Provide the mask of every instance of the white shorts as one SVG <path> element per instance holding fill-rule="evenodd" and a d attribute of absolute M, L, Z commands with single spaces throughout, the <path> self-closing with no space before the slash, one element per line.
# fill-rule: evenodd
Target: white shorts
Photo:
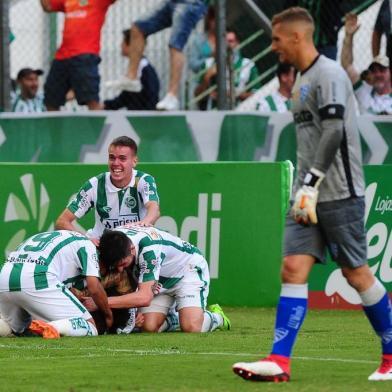
<path fill-rule="evenodd" d="M 46 289 L 38 290 L 28 290 L 9 292 L 0 292 L 0 308 L 1 318 L 8 323 L 11 329 L 16 333 L 23 333 L 29 326 L 32 319 L 36 319 L 43 320 L 48 322 L 58 320 L 76 317 L 81 317 L 87 320 L 93 317 L 75 296 L 62 283 Z"/>
<path fill-rule="evenodd" d="M 206 308 L 209 289 L 210 279 L 208 265 L 205 259 L 201 255 L 196 265 L 186 272 L 183 278 L 171 288 L 167 289 L 163 288 L 160 293 L 155 296 L 151 302 L 150 306 L 141 308 L 140 311 L 143 313 L 151 313 L 153 312 L 167 314 L 170 308 L 176 303 L 176 309 L 180 310 L 187 307 L 197 307 L 204 310 Z"/>

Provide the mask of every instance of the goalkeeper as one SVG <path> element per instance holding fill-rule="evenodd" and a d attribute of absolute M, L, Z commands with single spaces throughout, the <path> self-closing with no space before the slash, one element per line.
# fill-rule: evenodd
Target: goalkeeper
<path fill-rule="evenodd" d="M 340 267 L 349 284 L 360 294 L 363 308 L 373 328 L 382 339 L 382 365 L 369 378 L 369 380 L 392 380 L 392 315 L 391 304 L 385 288 L 373 275 L 367 264 L 366 234 L 364 227 L 365 206 L 363 177 L 359 134 L 356 119 L 355 99 L 351 84 L 344 70 L 336 62 L 318 54 L 313 42 L 314 24 L 312 18 L 304 8 L 294 7 L 274 16 L 272 23 L 272 50 L 278 54 L 281 62 L 292 63 L 300 73 L 293 90 L 292 99 L 292 110 L 296 125 L 297 147 L 297 177 L 295 183 L 291 214 L 287 215 L 284 243 L 284 256 L 282 270 L 282 288 L 277 310 L 274 341 L 271 355 L 261 361 L 235 364 L 232 369 L 243 378 L 262 381 L 288 381 L 290 377 L 290 358 L 297 335 L 305 317 L 307 306 L 309 273 L 316 262 L 325 263 L 327 248 L 333 259 Z"/>

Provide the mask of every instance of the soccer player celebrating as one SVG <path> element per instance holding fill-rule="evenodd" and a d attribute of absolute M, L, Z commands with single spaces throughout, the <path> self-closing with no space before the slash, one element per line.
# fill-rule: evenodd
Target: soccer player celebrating
<path fill-rule="evenodd" d="M 351 83 L 343 69 L 336 62 L 318 54 L 313 41 L 314 23 L 309 13 L 304 8 L 292 7 L 274 16 L 272 20 L 272 50 L 278 54 L 280 61 L 293 64 L 299 72 L 292 96 L 292 110 L 296 124 L 297 142 L 297 176 L 294 187 L 292 209 L 286 220 L 283 267 L 281 272 L 282 288 L 277 310 L 274 338 L 271 354 L 266 358 L 256 362 L 233 364 L 234 373 L 246 379 L 262 381 L 290 381 L 290 358 L 295 341 L 306 314 L 308 291 L 308 276 L 315 262 L 325 263 L 325 255 L 327 247 L 333 260 L 337 262 L 349 284 L 359 293 L 365 313 L 376 333 L 380 336 L 382 345 L 382 364 L 369 378 L 369 380 L 392 380 L 392 314 L 391 303 L 385 288 L 372 274 L 367 264 L 366 239 L 364 224 L 365 203 L 364 198 L 364 183 L 360 151 L 360 142 L 355 113 L 355 100 Z"/>
<path fill-rule="evenodd" d="M 159 201 L 155 179 L 150 175 L 135 169 L 137 162 L 137 145 L 134 140 L 126 136 L 120 136 L 111 142 L 108 149 L 108 160 L 109 172 L 102 173 L 88 180 L 82 187 L 56 221 L 56 229 L 78 231 L 73 221 L 81 218 L 89 212 L 91 208 L 95 208 L 95 224 L 93 228 L 87 231 L 87 236 L 97 245 L 105 228 L 109 229 L 130 223 L 145 226 L 153 225 L 160 216 Z"/>
<path fill-rule="evenodd" d="M 131 308 L 136 307 L 141 308 L 144 317 L 143 330 L 147 332 L 158 332 L 163 324 L 170 309 L 175 302 L 178 310 L 180 327 L 183 332 L 206 332 L 218 329 L 230 329 L 230 322 L 218 304 L 212 305 L 206 310 L 210 279 L 208 265 L 198 248 L 183 240 L 164 231 L 151 227 L 144 227 L 130 226 L 126 228 L 105 231 L 100 240 L 99 250 L 100 258 L 105 269 L 121 271 L 136 266 L 138 273 L 138 290 L 132 293 L 108 298 L 109 306 L 113 309 Z M 94 302 L 89 297 L 84 303 L 90 311 L 96 310 Z"/>
<path fill-rule="evenodd" d="M 76 284 L 83 287 L 85 282 L 95 302 L 103 313 L 107 328 L 112 325 L 113 319 L 106 294 L 100 282 L 100 278 L 97 251 L 93 243 L 86 237 L 77 232 L 65 231 L 55 231 L 36 234 L 19 245 L 15 251 L 11 252 L 1 270 L 0 275 L 0 324 L 2 335 L 6 336 L 12 332 L 19 334 L 28 329 L 46 338 L 57 338 L 61 336 L 94 336 L 98 334 L 92 316 L 76 297 L 71 292 L 66 285 Z"/>

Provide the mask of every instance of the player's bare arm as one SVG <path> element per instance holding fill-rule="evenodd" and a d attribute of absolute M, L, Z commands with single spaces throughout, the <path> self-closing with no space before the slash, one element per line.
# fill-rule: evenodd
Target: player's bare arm
<path fill-rule="evenodd" d="M 353 40 L 355 33 L 359 30 L 360 26 L 358 22 L 357 14 L 350 13 L 345 16 L 345 26 L 344 24 L 345 35 L 342 48 L 341 59 L 341 63 L 343 67 L 346 71 L 350 79 L 353 84 L 357 83 L 360 77 L 358 71 L 354 68 L 353 47 Z"/>
<path fill-rule="evenodd" d="M 69 230 L 73 231 L 80 232 L 73 223 L 77 218 L 67 207 L 60 215 L 57 219 L 55 225 L 55 229 L 60 230 Z"/>
<path fill-rule="evenodd" d="M 145 307 L 149 306 L 154 296 L 153 291 L 153 287 L 156 281 L 149 281 L 151 282 L 139 283 L 137 291 L 132 293 L 114 297 L 109 297 L 108 300 L 110 308 L 115 309 L 123 308 L 140 307 Z"/>
<path fill-rule="evenodd" d="M 108 299 L 106 293 L 101 284 L 98 278 L 89 275 L 86 279 L 87 287 L 92 298 L 98 309 L 102 311 L 104 314 L 107 327 L 110 328 L 113 323 L 113 315 L 108 303 Z"/>
<path fill-rule="evenodd" d="M 145 206 L 147 210 L 147 214 L 141 221 L 133 223 L 136 225 L 139 226 L 153 226 L 160 216 L 160 210 L 158 202 L 154 201 L 150 201 L 145 204 Z"/>

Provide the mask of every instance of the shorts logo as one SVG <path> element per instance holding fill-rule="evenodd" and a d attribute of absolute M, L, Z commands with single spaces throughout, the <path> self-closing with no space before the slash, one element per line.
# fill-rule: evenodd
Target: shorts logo
<path fill-rule="evenodd" d="M 132 196 L 128 196 L 125 200 L 125 202 L 124 202 L 127 207 L 132 209 L 136 207 L 137 203 L 136 204 L 136 199 Z"/>

